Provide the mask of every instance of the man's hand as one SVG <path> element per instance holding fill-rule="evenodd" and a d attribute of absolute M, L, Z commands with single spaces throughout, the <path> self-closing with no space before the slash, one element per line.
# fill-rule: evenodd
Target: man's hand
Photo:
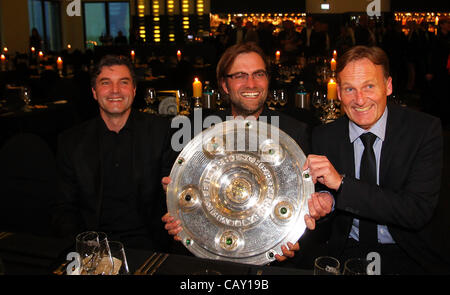
<path fill-rule="evenodd" d="M 326 156 L 312 155 L 312 154 L 308 156 L 306 161 L 303 167 L 303 170 L 309 169 L 309 173 L 314 183 L 318 182 L 332 189 L 337 190 L 339 189 L 342 179 L 342 177 L 336 170 Z"/>
<path fill-rule="evenodd" d="M 182 227 L 180 226 L 181 222 L 182 221 L 177 220 L 168 213 L 166 213 L 161 219 L 165 224 L 165 229 L 168 231 L 169 235 L 172 235 L 175 241 L 181 241 L 181 239 L 177 234 L 181 232 L 182 231 Z"/>
<path fill-rule="evenodd" d="M 311 195 L 311 197 L 308 201 L 309 214 L 305 214 L 304 219 L 308 229 L 313 230 L 315 229 L 315 221 L 323 217 L 331 212 L 333 204 L 333 198 L 330 193 L 324 192 L 316 192 Z"/>
<path fill-rule="evenodd" d="M 278 254 L 275 255 L 276 260 L 280 262 L 284 261 L 288 258 L 292 258 L 295 256 L 295 252 L 299 250 L 300 249 L 299 244 L 298 242 L 294 244 L 288 242 L 287 245 L 289 248 L 287 248 L 284 244 L 281 248 L 283 253 L 283 256 L 282 256 Z"/>
<path fill-rule="evenodd" d="M 163 177 L 161 181 L 161 183 L 163 187 L 164 192 L 167 192 L 167 188 L 171 181 L 171 178 L 167 176 L 165 177 Z"/>

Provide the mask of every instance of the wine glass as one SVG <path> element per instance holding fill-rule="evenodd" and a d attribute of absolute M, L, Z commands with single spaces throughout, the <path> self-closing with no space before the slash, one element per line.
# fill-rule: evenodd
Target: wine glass
<path fill-rule="evenodd" d="M 273 106 L 273 107 L 269 109 L 275 110 L 276 108 L 277 103 L 278 105 L 278 91 L 273 89 L 271 98 L 271 102 Z"/>
<path fill-rule="evenodd" d="M 77 235 L 76 240 L 76 250 L 80 257 L 81 268 L 80 271 L 81 274 L 92 274 L 96 266 L 96 261 L 95 257 L 99 247 L 98 236 L 97 232 L 91 231 L 87 231 L 89 232 L 84 232 Z"/>
<path fill-rule="evenodd" d="M 288 98 L 287 94 L 285 90 L 279 90 L 278 93 L 278 102 L 281 107 L 283 107 L 287 104 L 288 100 Z"/>
<path fill-rule="evenodd" d="M 112 271 L 112 261 L 109 247 L 107 237 L 105 233 L 92 231 L 80 233 L 76 238 L 76 250 L 80 257 L 81 269 L 80 273 L 84 275 L 103 274 L 110 274 Z"/>
<path fill-rule="evenodd" d="M 190 107 L 191 103 L 190 100 L 185 91 L 179 90 L 179 98 L 181 110 L 180 113 L 182 115 L 186 115 L 186 116 L 190 114 Z"/>
<path fill-rule="evenodd" d="M 96 266 L 94 272 L 95 275 L 108 275 L 112 274 L 113 270 L 113 261 L 110 248 L 109 243 L 107 236 L 104 232 L 97 232 L 98 236 L 98 248 L 96 254 L 97 254 L 96 261 Z"/>
<path fill-rule="evenodd" d="M 145 100 L 147 106 L 146 108 L 146 112 L 154 114 L 158 113 L 153 108 L 153 106 L 156 101 L 156 92 L 154 88 L 147 88 L 145 92 L 144 100 Z"/>
<path fill-rule="evenodd" d="M 316 258 L 314 262 L 314 275 L 338 275 L 340 274 L 339 270 L 340 266 L 340 263 L 336 258 L 328 256 L 322 256 L 317 258 Z"/>
<path fill-rule="evenodd" d="M 370 262 L 366 259 L 360 258 L 351 258 L 346 261 L 346 262 L 345 261 L 343 274 L 346 275 L 367 275 L 367 268 Z"/>
<path fill-rule="evenodd" d="M 124 247 L 122 243 L 118 241 L 110 241 L 109 244 L 111 255 L 113 262 L 113 269 L 112 274 L 115 275 L 126 275 L 130 274 L 128 265 L 125 252 Z"/>
<path fill-rule="evenodd" d="M 221 91 L 215 91 L 214 96 L 215 94 L 215 102 L 218 110 L 224 110 L 226 109 L 222 106 L 224 102 L 222 95 L 220 92 Z"/>

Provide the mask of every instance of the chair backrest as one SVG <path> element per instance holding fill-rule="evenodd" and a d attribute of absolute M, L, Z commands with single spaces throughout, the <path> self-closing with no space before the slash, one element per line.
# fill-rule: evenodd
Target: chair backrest
<path fill-rule="evenodd" d="M 45 141 L 36 135 L 24 133 L 16 135 L 8 140 L 0 150 L 0 231 L 4 231 L 23 232 L 47 236 L 52 235 L 50 208 L 50 202 L 58 196 L 57 172 L 55 156 Z"/>

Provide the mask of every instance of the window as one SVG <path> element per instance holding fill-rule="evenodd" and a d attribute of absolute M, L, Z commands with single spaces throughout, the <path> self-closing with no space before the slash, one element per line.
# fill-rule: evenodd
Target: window
<path fill-rule="evenodd" d="M 86 46 L 88 48 L 92 48 L 97 45 L 109 45 L 113 44 L 114 40 L 118 35 L 120 31 L 125 38 L 129 40 L 130 19 L 129 2 L 88 2 L 84 3 L 84 22 Z"/>
<path fill-rule="evenodd" d="M 61 37 L 60 4 L 58 1 L 29 0 L 28 0 L 29 23 L 30 27 L 30 36 L 34 27 L 36 28 L 43 42 L 43 50 L 48 50 L 57 51 L 61 50 Z"/>

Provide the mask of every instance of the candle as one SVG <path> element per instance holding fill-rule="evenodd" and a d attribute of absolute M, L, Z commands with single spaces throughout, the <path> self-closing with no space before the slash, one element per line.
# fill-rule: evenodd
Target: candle
<path fill-rule="evenodd" d="M 42 51 L 39 51 L 38 55 L 39 57 L 39 62 L 41 62 L 43 58 L 43 54 L 44 55 Z"/>
<path fill-rule="evenodd" d="M 32 54 L 35 54 L 35 49 L 36 51 L 35 47 L 31 47 L 31 50 Z"/>
<path fill-rule="evenodd" d="M 333 57 L 336 61 L 337 57 L 337 52 L 335 49 L 333 52 Z"/>
<path fill-rule="evenodd" d="M 335 58 L 332 58 L 330 63 L 331 67 L 331 71 L 334 71 L 332 72 L 336 71 L 336 62 Z"/>
<path fill-rule="evenodd" d="M 193 83 L 193 97 L 200 98 L 202 95 L 202 83 L 197 79 L 199 78 L 195 78 L 194 82 Z"/>
<path fill-rule="evenodd" d="M 8 48 L 6 47 L 4 47 L 3 50 L 6 54 L 8 52 Z"/>
<path fill-rule="evenodd" d="M 135 61 L 135 51 L 133 50 L 131 50 L 131 60 L 133 64 Z"/>
<path fill-rule="evenodd" d="M 3 54 L 2 53 L 0 57 L 1 63 L 1 70 L 4 71 L 6 70 L 6 56 Z"/>
<path fill-rule="evenodd" d="M 336 82 L 332 79 L 331 78 L 327 86 L 327 99 L 330 100 L 335 100 L 337 97 L 337 86 Z"/>
<path fill-rule="evenodd" d="M 278 62 L 280 59 L 280 57 L 281 53 L 278 49 L 275 54 L 276 61 Z"/>
<path fill-rule="evenodd" d="M 57 62 L 57 68 L 58 70 L 62 70 L 63 68 L 63 61 L 61 57 L 58 57 Z"/>
<path fill-rule="evenodd" d="M 181 52 L 179 49 L 177 52 L 177 57 L 178 63 L 181 59 Z"/>
<path fill-rule="evenodd" d="M 71 49 L 71 44 L 68 44 L 67 47 L 67 49 Z"/>

